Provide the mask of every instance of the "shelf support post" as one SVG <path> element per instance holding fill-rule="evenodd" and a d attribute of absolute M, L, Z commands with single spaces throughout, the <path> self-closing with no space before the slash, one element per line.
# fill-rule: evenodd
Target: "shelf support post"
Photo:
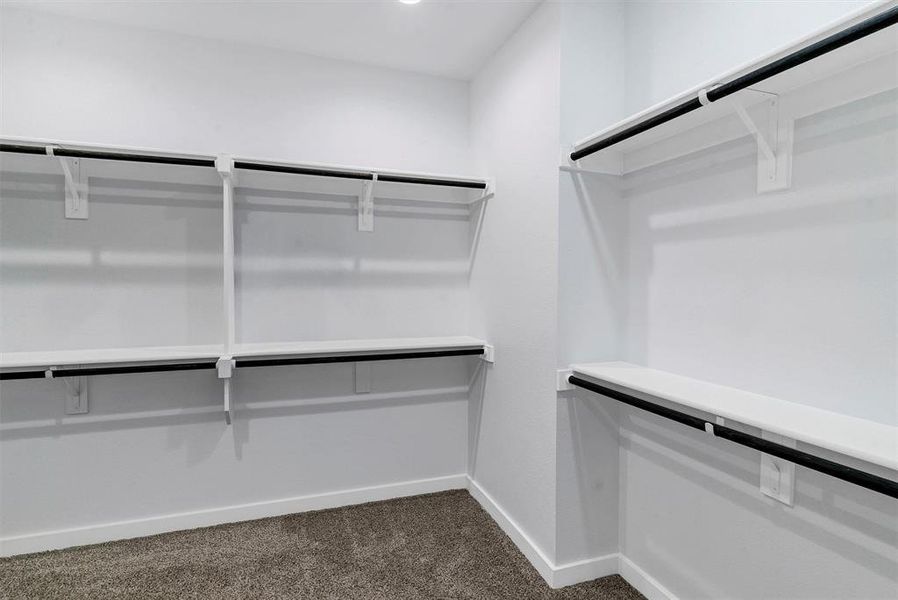
<path fill-rule="evenodd" d="M 234 189 L 235 181 L 233 156 L 222 154 L 215 159 L 216 170 L 222 178 L 223 188 L 223 326 L 225 356 L 218 360 L 219 378 L 223 379 L 224 407 L 226 424 L 230 425 L 232 421 L 231 378 L 233 363 L 231 356 L 235 342 L 236 319 L 235 308 L 234 210 Z"/>

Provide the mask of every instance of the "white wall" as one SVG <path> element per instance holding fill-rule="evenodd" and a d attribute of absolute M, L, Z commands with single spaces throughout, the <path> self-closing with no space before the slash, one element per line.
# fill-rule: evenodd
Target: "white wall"
<path fill-rule="evenodd" d="M 896 423 L 896 251 L 898 247 L 895 94 L 888 93 L 797 121 L 793 188 L 786 192 L 759 196 L 755 190 L 755 149 L 748 138 L 618 180 L 594 175 L 561 187 L 561 254 L 575 266 L 560 266 L 560 312 L 560 356 L 571 361 L 622 359 L 889 423 Z M 898 510 L 891 499 L 799 468 L 794 509 L 759 495 L 759 454 L 579 391 L 573 405 L 588 417 L 571 419 L 570 429 L 585 422 L 590 429 L 586 439 L 619 434 L 620 464 L 578 477 L 582 489 L 618 470 L 620 552 L 678 598 L 891 598 L 898 584 Z M 634 112 L 834 19 L 857 5 L 838 3 L 657 3 L 627 4 L 627 106 Z M 608 55 L 597 51 L 584 72 L 608 70 Z M 623 333 L 614 325 L 614 306 L 622 306 Z M 620 228 L 625 230 L 625 249 L 615 244 Z M 595 105 L 605 108 L 608 100 L 596 90 Z M 611 112 L 593 131 L 618 118 Z M 606 425 L 618 414 L 619 432 Z M 621 281 L 627 301 L 617 301 Z M 578 109 L 563 93 L 562 105 Z"/>
<path fill-rule="evenodd" d="M 558 202 L 559 217 L 558 368 L 563 368 L 573 363 L 615 358 L 626 330 L 627 209 L 614 178 L 560 172 Z M 602 406 L 568 394 L 557 395 L 557 562 L 567 563 L 618 553 L 618 436 L 617 409 L 613 406 Z M 565 3 L 562 13 L 561 143 L 563 152 L 586 133 L 625 116 L 626 11 L 624 2 Z"/>
<path fill-rule="evenodd" d="M 497 178 L 497 196 L 488 206 L 471 282 L 473 330 L 496 345 L 497 361 L 489 372 L 479 406 L 472 404 L 472 476 L 502 506 L 551 560 L 555 537 L 555 408 L 553 404 L 556 351 L 557 219 L 557 152 L 559 133 L 560 6 L 544 3 L 484 67 L 471 84 L 472 143 L 479 169 Z"/>
<path fill-rule="evenodd" d="M 233 45 L 179 35 L 145 32 L 40 13 L 5 8 L 3 14 L 3 101 L 0 110 L 4 134 L 210 153 L 226 152 L 264 158 L 368 165 L 413 170 L 464 172 L 469 168 L 466 83 L 249 46 Z"/>
<path fill-rule="evenodd" d="M 237 418 L 231 429 L 223 424 L 221 383 L 210 372 L 100 377 L 89 380 L 90 414 L 63 417 L 63 386 L 58 382 L 3 382 L 0 410 L 0 537 L 5 538 L 352 489 L 463 474 L 466 469 L 468 382 L 476 360 L 462 358 L 376 364 L 371 395 L 355 395 L 352 365 L 242 370 L 236 375 Z M 6 8 L 2 15 L 0 133 L 11 135 L 326 162 L 354 163 L 402 169 L 469 173 L 468 84 L 286 53 L 116 27 Z M 0 176 L 2 350 L 20 350 L 211 343 L 221 340 L 220 305 L 221 190 L 214 172 L 188 168 L 90 163 L 90 220 L 64 220 L 62 174 L 50 158 L 4 156 Z M 244 342 L 468 334 L 468 280 L 472 227 L 466 209 L 408 203 L 408 191 L 379 187 L 374 234 L 357 232 L 354 206 L 358 185 L 243 173 L 238 180 L 237 223 L 239 333 Z"/>
<path fill-rule="evenodd" d="M 784 0 L 773 2 L 758 0 L 690 1 L 634 0 L 627 3 L 627 103 L 630 113 L 635 113 L 773 50 L 784 46 L 869 3 L 865 0 Z"/>
<path fill-rule="evenodd" d="M 756 195 L 756 148 L 748 140 L 704 160 L 680 161 L 633 180 L 625 198 L 630 208 L 630 326 L 626 358 L 632 362 L 881 422 L 896 424 L 898 330 L 895 274 L 898 239 L 896 158 L 898 94 L 891 92 L 797 121 L 792 188 L 787 193 Z M 759 454 L 686 431 L 678 426 L 627 411 L 621 429 L 621 551 L 681 597 L 784 598 L 885 598 L 893 596 L 898 582 L 898 507 L 890 498 L 799 468 L 795 508 L 779 506 L 759 494 Z"/>

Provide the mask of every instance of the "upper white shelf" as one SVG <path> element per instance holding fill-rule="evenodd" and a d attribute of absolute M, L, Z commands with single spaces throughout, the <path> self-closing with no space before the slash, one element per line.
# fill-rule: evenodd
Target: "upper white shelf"
<path fill-rule="evenodd" d="M 472 337 L 464 336 L 449 337 L 397 338 L 322 341 L 283 343 L 258 343 L 238 344 L 232 353 L 235 358 L 268 357 L 302 357 L 367 354 L 438 351 L 485 348 L 486 342 Z"/>
<path fill-rule="evenodd" d="M 223 355 L 223 345 L 195 345 L 193 346 L 147 347 L 31 352 L 0 352 L 0 368 L 18 369 L 53 366 L 57 367 L 77 365 L 88 366 L 133 363 L 177 362 L 216 359 Z"/>
<path fill-rule="evenodd" d="M 611 384 L 728 419 L 894 470 L 898 470 L 898 428 L 809 406 L 783 400 L 622 362 L 571 365 L 573 372 L 581 377 Z"/>
<path fill-rule="evenodd" d="M 91 143 L 0 135 L 0 151 L 13 155 L 47 156 L 48 148 L 53 149 L 53 155 L 59 158 L 85 158 L 106 162 L 113 161 L 216 169 L 216 160 L 222 157 L 232 160 L 234 168 L 248 176 L 251 172 L 276 173 L 349 182 L 363 182 L 377 180 L 378 184 L 385 185 L 392 189 L 409 184 L 467 190 L 477 194 L 488 193 L 489 180 L 482 178 L 453 174 L 400 170 L 356 165 L 287 161 L 280 159 L 271 159 L 181 151 L 129 146 L 110 146 Z"/>
<path fill-rule="evenodd" d="M 750 134 L 734 115 L 734 104 L 738 103 L 749 109 L 773 98 L 778 98 L 780 115 L 793 120 L 887 90 L 898 88 L 898 27 L 892 25 L 752 85 L 748 88 L 653 127 L 570 164 L 584 169 L 616 174 L 625 174 L 659 161 L 638 155 L 642 150 L 667 159 L 672 152 L 670 148 L 656 149 L 656 145 L 676 136 L 681 152 L 695 150 L 691 139 L 680 139 L 685 132 L 700 130 L 693 137 L 702 137 L 705 146 L 711 145 L 706 138 L 714 138 L 715 145 Z M 809 35 L 730 70 L 590 135 L 574 144 L 571 152 L 576 152 L 647 122 L 688 101 L 696 102 L 702 92 L 754 72 L 813 44 L 858 24 L 896 9 L 898 2 L 892 1 L 871 4 Z"/>
<path fill-rule="evenodd" d="M 223 345 L 188 346 L 99 349 L 37 352 L 0 352 L 0 369 L 28 369 L 53 367 L 110 365 L 142 363 L 179 363 L 195 361 L 214 361 L 226 354 Z M 303 342 L 238 344 L 231 353 L 232 358 L 310 357 L 455 350 L 486 348 L 486 341 L 466 336 L 442 337 L 370 339 Z"/>

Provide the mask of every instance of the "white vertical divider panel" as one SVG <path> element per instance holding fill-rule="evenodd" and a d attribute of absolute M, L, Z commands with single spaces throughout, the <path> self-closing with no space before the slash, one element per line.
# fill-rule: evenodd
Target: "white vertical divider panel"
<path fill-rule="evenodd" d="M 218 376 L 223 380 L 223 400 L 226 424 L 231 425 L 233 417 L 233 404 L 231 396 L 231 378 L 234 366 L 233 351 L 236 334 L 234 240 L 234 162 L 232 156 L 223 154 L 216 158 L 216 168 L 222 179 L 223 199 L 223 285 L 223 337 L 224 353 L 217 363 Z"/>

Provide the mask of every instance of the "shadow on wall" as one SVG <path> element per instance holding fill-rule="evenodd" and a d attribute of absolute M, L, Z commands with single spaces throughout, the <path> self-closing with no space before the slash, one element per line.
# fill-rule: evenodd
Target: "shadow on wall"
<path fill-rule="evenodd" d="M 82 415 L 63 416 L 65 389 L 60 380 L 18 380 L 2 382 L 3 411 L 0 417 L 0 440 L 47 436 L 56 436 L 135 428 L 183 425 L 206 422 L 218 425 L 226 432 L 223 414 L 221 383 L 212 371 L 100 376 L 89 378 L 90 413 Z M 354 365 L 350 363 L 293 367 L 269 367 L 238 370 L 234 382 L 234 394 L 237 400 L 237 421 L 295 415 L 308 415 L 463 400 L 467 400 L 471 383 L 467 376 L 470 363 L 481 360 L 464 358 L 441 358 L 373 363 L 372 376 L 376 388 L 370 393 L 355 393 Z"/>
<path fill-rule="evenodd" d="M 629 361 L 888 424 L 898 424 L 896 361 L 898 326 L 896 319 L 896 199 L 895 142 L 898 131 L 898 92 L 892 90 L 796 121 L 792 189 L 763 195 L 756 194 L 756 147 L 748 137 L 626 176 L 623 196 L 630 209 Z"/>
<path fill-rule="evenodd" d="M 0 179 L 2 317 L 3 351 L 205 344 L 220 340 L 222 280 L 221 181 L 211 169 L 88 161 L 90 219 L 64 219 L 64 180 L 54 159 L 4 154 Z M 486 202 L 471 201 L 481 191 L 383 183 L 375 196 L 375 232 L 357 231 L 358 182 L 240 172 L 236 193 L 236 258 L 239 337 L 244 341 L 305 340 L 456 335 L 465 330 L 468 281 L 475 258 Z"/>
<path fill-rule="evenodd" d="M 625 453 L 641 459 L 668 473 L 670 478 L 682 481 L 677 493 L 691 498 L 686 507 L 679 501 L 664 518 L 688 523 L 697 519 L 695 526 L 709 528 L 726 537 L 758 516 L 768 522 L 772 530 L 797 535 L 883 577 L 895 579 L 895 545 L 898 540 L 898 509 L 892 499 L 799 467 L 796 471 L 795 507 L 791 508 L 763 496 L 759 490 L 759 452 L 670 423 L 659 417 L 622 406 L 621 446 Z M 667 548 L 667 542 L 660 536 L 649 536 L 644 546 L 657 555 L 652 564 L 678 564 L 664 562 L 677 555 L 677 548 Z M 627 483 L 630 459 L 625 457 L 622 463 L 622 507 L 641 500 L 629 494 L 636 491 Z M 623 540 L 650 530 L 626 531 L 630 520 L 621 521 Z M 715 509 L 703 499 L 710 493 L 720 501 Z M 711 597 L 725 595 L 724 590 L 708 590 Z M 683 491 L 689 489 L 701 490 L 700 498 Z M 605 404 L 613 401 L 596 397 L 596 401 Z M 755 540 L 743 540 L 749 548 Z M 702 578 L 696 577 L 694 583 L 700 586 Z M 720 514 L 725 514 L 725 524 L 720 521 Z M 659 487 L 670 482 L 656 482 Z M 769 552 L 776 556 L 777 551 L 771 548 Z"/>

